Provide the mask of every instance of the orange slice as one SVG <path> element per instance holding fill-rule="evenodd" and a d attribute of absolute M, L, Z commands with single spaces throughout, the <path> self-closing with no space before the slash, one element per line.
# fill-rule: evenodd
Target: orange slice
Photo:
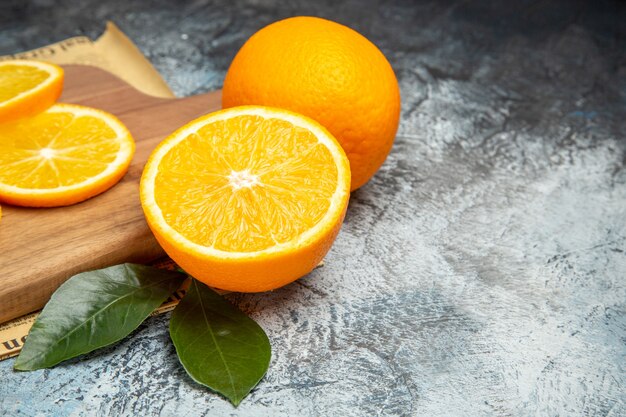
<path fill-rule="evenodd" d="M 143 172 L 140 189 L 141 201 L 147 221 L 162 247 L 186 272 L 210 286 L 231 291 L 252 292 L 270 290 L 284 285 L 310 272 L 327 253 L 339 231 L 349 199 L 350 181 L 349 162 L 339 143 L 326 129 L 313 120 L 289 111 L 257 106 L 242 106 L 213 113 L 192 121 L 169 136 L 153 152 Z"/>
<path fill-rule="evenodd" d="M 114 116 L 108 113 L 87 107 L 67 104 L 56 104 L 46 111 L 33 117 L 20 119 L 0 125 L 0 201 L 22 206 L 45 207 L 68 205 L 79 202 L 103 192 L 120 180 L 127 170 L 135 149 L 134 141 L 126 127 Z"/>
<path fill-rule="evenodd" d="M 55 103 L 62 91 L 64 75 L 62 68 L 54 64 L 38 61 L 16 60 L 0 61 L 0 122 L 16 119 L 22 117 L 31 116 L 43 111 Z"/>

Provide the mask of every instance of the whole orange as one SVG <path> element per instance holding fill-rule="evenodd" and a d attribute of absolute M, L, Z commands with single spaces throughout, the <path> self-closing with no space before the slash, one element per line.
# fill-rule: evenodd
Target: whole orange
<path fill-rule="evenodd" d="M 348 27 L 328 20 L 312 17 L 293 17 L 269 25 L 256 32 L 243 46 L 234 58 L 225 78 L 222 95 L 222 104 L 224 108 L 242 105 L 262 105 L 283 108 L 303 114 L 314 119 L 323 125 L 338 139 L 349 159 L 352 176 L 351 191 L 365 184 L 381 166 L 390 151 L 398 127 L 400 108 L 400 94 L 397 80 L 390 64 L 380 50 L 366 38 Z"/>

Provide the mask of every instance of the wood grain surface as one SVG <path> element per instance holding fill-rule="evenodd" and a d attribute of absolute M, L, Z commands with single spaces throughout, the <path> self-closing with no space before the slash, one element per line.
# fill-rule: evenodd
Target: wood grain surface
<path fill-rule="evenodd" d="M 0 263 L 2 270 L 0 281 L 0 323 L 41 308 L 60 284 L 76 273 L 125 262 L 146 262 L 164 255 L 145 222 L 139 199 L 139 182 L 143 167 L 150 153 L 161 140 L 178 127 L 199 116 L 220 108 L 220 92 L 212 92 L 183 99 L 163 99 L 144 95 L 116 77 L 95 67 L 81 66 L 67 66 L 64 91 L 60 101 L 91 106 L 111 112 L 123 121 L 131 132 L 136 142 L 136 153 L 128 172 L 118 184 L 102 194 L 79 204 L 58 208 L 22 208 L 3 205 L 0 226 Z"/>

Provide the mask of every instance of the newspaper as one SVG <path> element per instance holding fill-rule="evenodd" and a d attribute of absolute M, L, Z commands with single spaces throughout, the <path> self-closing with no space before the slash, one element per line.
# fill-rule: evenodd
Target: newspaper
<path fill-rule="evenodd" d="M 11 59 L 35 59 L 47 61 L 62 65 L 74 64 L 91 65 L 109 71 L 144 93 L 159 97 L 172 98 L 174 95 L 159 74 L 127 36 L 112 22 L 107 22 L 105 31 L 101 37 L 94 41 L 84 36 L 70 38 L 54 44 L 28 51 L 0 57 L 0 61 Z M 29 331 L 40 312 L 33 312 L 0 325 L 0 361 L 18 355 Z M 155 311 L 153 315 L 161 314 L 173 309 L 184 295 L 185 285 Z M 171 260 L 165 259 L 154 266 L 172 269 L 176 266 Z"/>
<path fill-rule="evenodd" d="M 175 96 L 161 76 L 126 35 L 113 22 L 107 22 L 105 32 L 95 42 L 86 36 L 73 37 L 54 44 L 28 51 L 0 57 L 0 61 L 11 59 L 34 59 L 52 62 L 60 65 L 77 64 L 96 66 L 112 73 L 125 81 L 143 93 L 159 97 L 170 98 Z"/>

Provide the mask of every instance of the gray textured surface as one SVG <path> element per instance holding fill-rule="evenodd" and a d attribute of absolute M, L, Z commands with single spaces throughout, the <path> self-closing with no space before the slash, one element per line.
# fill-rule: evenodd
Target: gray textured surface
<path fill-rule="evenodd" d="M 194 1 L 181 6 L 167 1 L 68 2 L 39 0 L 28 3 L 4 0 L 0 6 L 0 54 L 31 48 L 76 34 L 99 35 L 104 19 L 112 19 L 138 44 L 180 96 L 219 87 L 232 55 L 253 31 L 278 18 L 302 13 L 329 17 L 358 29 L 381 47 L 397 71 L 403 96 L 402 121 L 393 151 L 376 178 L 352 196 L 346 223 L 323 268 L 287 287 L 271 293 L 230 297 L 267 330 L 275 352 L 267 376 L 238 409 L 193 383 L 179 365 L 167 333 L 168 316 L 153 318 L 120 344 L 47 371 L 13 374 L 11 360 L 0 363 L 0 416 L 133 416 L 216 415 L 249 416 L 419 416 L 625 416 L 626 408 L 626 96 L 626 8 L 623 2 L 524 1 L 518 2 L 346 2 Z"/>

